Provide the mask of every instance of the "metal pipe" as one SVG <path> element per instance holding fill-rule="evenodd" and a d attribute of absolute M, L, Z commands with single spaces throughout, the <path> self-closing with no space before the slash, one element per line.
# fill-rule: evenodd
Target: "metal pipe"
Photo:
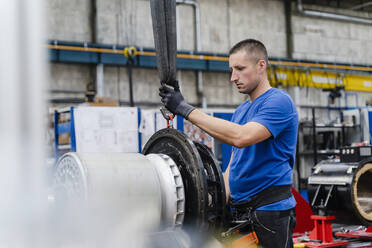
<path fill-rule="evenodd" d="M 316 160 L 318 160 L 317 155 L 317 145 L 316 141 L 317 143 L 316 134 L 316 127 L 315 112 L 315 108 L 312 108 L 312 126 L 313 130 L 311 131 L 313 131 L 312 135 L 313 139 L 313 157 L 314 165 L 316 165 L 318 161 Z"/>
<path fill-rule="evenodd" d="M 368 6 L 372 5 L 372 1 L 371 1 L 364 3 L 351 7 L 350 10 L 357 10 Z"/>
<path fill-rule="evenodd" d="M 49 89 L 49 91 L 48 89 L 49 93 L 54 93 L 59 94 L 57 93 L 66 94 L 86 94 L 86 91 L 80 90 L 74 90 L 58 89 Z"/>
<path fill-rule="evenodd" d="M 130 106 L 132 107 L 134 106 L 133 93 L 133 68 L 132 70 L 133 65 L 133 61 L 131 57 L 128 58 L 127 67 L 128 78 L 129 86 L 129 96 Z"/>
<path fill-rule="evenodd" d="M 176 0 L 176 3 L 179 4 L 191 5 L 194 9 L 195 17 L 195 40 L 196 50 L 197 52 L 201 52 L 201 33 L 200 22 L 201 24 L 200 17 L 200 8 L 198 3 L 193 0 Z M 207 108 L 207 102 L 203 92 L 203 82 L 202 71 L 197 71 L 197 76 L 196 74 L 197 80 L 197 92 L 202 108 Z"/>
<path fill-rule="evenodd" d="M 104 93 L 104 65 L 100 63 L 96 65 L 92 65 L 91 70 L 92 84 L 90 90 L 96 91 L 95 92 L 97 97 L 103 97 Z M 97 37 L 98 33 L 97 28 L 97 0 L 91 0 L 90 2 L 91 6 L 90 17 L 91 41 L 92 43 L 96 43 L 97 41 Z"/>
<path fill-rule="evenodd" d="M 336 20 L 347 21 L 365 24 L 372 24 L 372 19 L 350 16 L 339 14 L 332 13 L 319 11 L 313 10 L 307 10 L 303 8 L 302 4 L 302 0 L 297 0 L 297 11 L 302 14 L 308 16 L 324 18 L 332 19 Z"/>
<path fill-rule="evenodd" d="M 62 98 L 52 98 L 48 99 L 48 102 L 55 104 L 76 104 L 83 103 L 85 102 L 85 98 L 69 98 L 66 97 Z"/>
<path fill-rule="evenodd" d="M 291 0 L 286 0 L 284 1 L 285 17 L 286 37 L 287 55 L 288 58 L 293 58 L 293 44 L 292 25 L 291 26 L 292 18 L 292 5 Z"/>
<path fill-rule="evenodd" d="M 96 65 L 95 81 L 96 83 L 96 96 L 101 97 L 105 96 L 104 95 L 104 65 L 101 63 Z"/>
<path fill-rule="evenodd" d="M 193 0 L 176 0 L 176 3 L 179 4 L 191 5 L 194 9 L 195 15 L 195 26 L 196 48 L 197 51 L 201 51 L 201 40 L 200 35 L 201 31 L 200 26 L 200 11 L 199 4 Z"/>

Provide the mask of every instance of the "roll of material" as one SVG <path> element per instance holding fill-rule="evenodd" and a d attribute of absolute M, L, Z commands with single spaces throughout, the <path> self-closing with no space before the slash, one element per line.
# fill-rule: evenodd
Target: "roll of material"
<path fill-rule="evenodd" d="M 372 220 L 372 158 L 358 163 L 340 163 L 337 161 L 323 161 L 314 167 L 313 173 L 308 179 L 308 190 L 311 202 L 314 206 L 324 205 L 329 197 L 328 203 L 326 207 L 327 214 L 336 216 L 336 222 L 347 224 L 365 225 L 372 226 Z"/>

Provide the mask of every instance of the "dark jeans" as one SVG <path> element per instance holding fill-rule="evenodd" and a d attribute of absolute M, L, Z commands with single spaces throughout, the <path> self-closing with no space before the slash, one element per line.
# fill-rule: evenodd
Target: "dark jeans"
<path fill-rule="evenodd" d="M 246 217 L 251 223 L 251 228 L 255 231 L 259 241 L 260 245 L 266 248 L 292 248 L 293 246 L 292 234 L 293 230 L 296 225 L 296 217 L 294 209 L 279 211 L 260 211 L 258 210 L 250 212 Z"/>

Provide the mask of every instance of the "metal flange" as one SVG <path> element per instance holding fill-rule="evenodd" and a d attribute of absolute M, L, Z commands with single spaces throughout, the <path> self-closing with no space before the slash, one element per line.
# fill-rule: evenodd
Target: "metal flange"
<path fill-rule="evenodd" d="M 184 228 L 196 231 L 212 231 L 221 226 L 225 216 L 225 190 L 223 178 L 217 162 L 212 153 L 207 147 L 202 144 L 193 142 L 183 133 L 175 129 L 167 128 L 155 133 L 146 144 L 143 150 L 143 154 L 166 154 L 175 162 L 181 174 L 183 180 L 185 191 L 185 205 Z"/>
<path fill-rule="evenodd" d="M 185 205 L 184 228 L 188 228 L 196 230 L 201 229 L 206 229 L 206 215 L 208 194 L 207 193 L 207 182 L 205 173 L 200 156 L 197 149 L 191 140 L 183 133 L 177 130 L 168 128 L 157 131 L 151 138 L 150 138 L 143 149 L 142 153 L 146 155 L 151 153 L 168 155 L 176 164 L 181 174 L 183 180 L 185 191 L 185 196 L 186 200 Z"/>
<path fill-rule="evenodd" d="M 205 145 L 198 142 L 194 142 L 195 146 L 196 146 L 203 163 L 203 165 L 207 179 L 208 191 L 208 198 L 207 217 L 210 229 L 214 230 L 221 229 L 225 223 L 226 219 L 226 194 L 223 176 L 218 162 L 215 157 L 211 150 Z"/>

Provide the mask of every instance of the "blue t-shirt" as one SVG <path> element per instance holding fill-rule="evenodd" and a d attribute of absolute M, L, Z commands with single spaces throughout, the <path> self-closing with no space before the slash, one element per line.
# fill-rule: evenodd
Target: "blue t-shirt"
<path fill-rule="evenodd" d="M 237 203 L 249 201 L 254 195 L 271 186 L 288 185 L 292 185 L 292 174 L 295 158 L 298 124 L 298 117 L 296 107 L 289 95 L 285 92 L 279 89 L 271 88 L 252 102 L 248 100 L 239 106 L 234 113 L 232 118 L 232 122 L 243 125 L 249 122 L 256 122 L 261 124 L 267 128 L 273 136 L 254 145 L 241 148 L 232 147 L 233 157 L 230 166 L 229 182 L 232 200 Z M 297 204 L 293 196 L 287 199 L 258 208 L 257 210 L 286 210 L 294 207 Z"/>

